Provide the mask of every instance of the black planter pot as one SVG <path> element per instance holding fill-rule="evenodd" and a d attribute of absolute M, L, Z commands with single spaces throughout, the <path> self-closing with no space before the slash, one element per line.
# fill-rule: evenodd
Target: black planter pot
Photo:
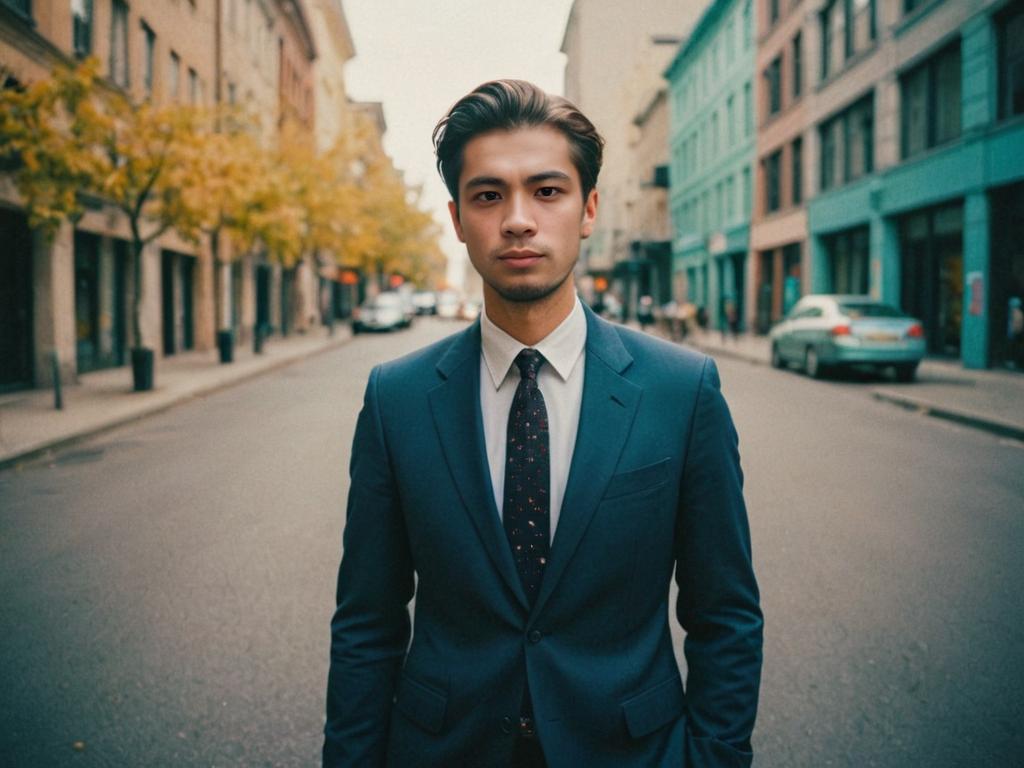
<path fill-rule="evenodd" d="M 234 340 L 234 334 L 231 329 L 217 331 L 217 341 L 220 363 L 225 364 L 233 362 Z"/>
<path fill-rule="evenodd" d="M 148 391 L 153 389 L 154 383 L 154 350 L 147 348 L 131 348 L 131 356 L 134 391 Z"/>
<path fill-rule="evenodd" d="M 262 354 L 263 350 L 265 335 L 265 326 L 261 325 L 256 325 L 253 330 L 254 354 Z"/>

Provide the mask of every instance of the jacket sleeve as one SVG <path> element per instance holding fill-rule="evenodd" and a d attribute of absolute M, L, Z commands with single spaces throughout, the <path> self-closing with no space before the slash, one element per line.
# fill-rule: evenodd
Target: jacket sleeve
<path fill-rule="evenodd" d="M 721 391 L 717 369 L 712 359 L 706 358 L 692 418 L 682 480 L 676 544 L 678 596 L 677 617 L 686 634 L 684 649 L 688 670 L 686 688 L 687 711 L 686 768 L 736 768 L 751 766 L 752 756 L 750 739 L 755 720 L 761 672 L 763 623 L 758 588 L 753 571 L 749 528 L 742 490 L 743 478 L 739 456 L 737 434 Z"/>
<path fill-rule="evenodd" d="M 323 766 L 333 768 L 370 768 L 384 765 L 392 704 L 401 667 L 410 636 L 408 604 L 414 593 L 413 567 L 404 522 L 385 439 L 378 396 L 380 368 L 372 370 L 355 432 L 350 468 L 350 486 L 343 540 L 343 554 L 338 576 L 336 608 L 331 625 L 331 648 L 328 681 Z"/>

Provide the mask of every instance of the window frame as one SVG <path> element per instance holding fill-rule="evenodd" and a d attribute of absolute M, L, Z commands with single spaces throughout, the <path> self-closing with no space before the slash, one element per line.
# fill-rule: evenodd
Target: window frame
<path fill-rule="evenodd" d="M 962 113 L 956 108 L 956 131 L 947 135 L 940 135 L 939 127 L 940 119 L 941 80 L 940 76 L 942 64 L 955 57 L 957 65 L 954 70 L 957 74 L 953 81 L 957 83 L 957 93 L 948 97 L 958 109 L 962 103 L 962 71 L 963 66 L 961 41 L 958 37 L 919 63 L 901 73 L 899 78 L 900 94 L 900 152 L 902 160 L 908 160 L 932 149 L 954 141 L 962 135 L 963 129 Z M 918 149 L 910 150 L 909 93 L 913 79 L 922 76 L 924 80 L 924 131 L 923 144 Z"/>
<path fill-rule="evenodd" d="M 129 88 L 131 81 L 130 56 L 130 8 L 125 0 L 111 0 L 109 66 L 110 80 L 123 88 Z M 118 59 L 119 48 L 123 60 Z"/>
<path fill-rule="evenodd" d="M 92 54 L 93 48 L 93 32 L 95 21 L 94 0 L 72 0 L 71 6 L 72 26 L 72 49 L 75 57 L 84 58 Z M 75 6 L 81 4 L 80 13 Z"/>
<path fill-rule="evenodd" d="M 1014 93 L 1009 75 L 1013 63 L 1021 67 L 1021 83 L 1018 87 L 1019 92 L 1024 92 L 1024 43 L 1014 59 L 1008 61 L 1007 41 L 1009 24 L 1015 21 L 1024 25 L 1024 0 L 1017 0 L 1010 3 L 995 16 L 997 53 L 996 57 L 997 75 L 997 119 L 1001 121 L 1018 117 L 1024 113 L 1024 102 L 1019 111 L 1014 111 L 1013 99 Z M 1024 39 L 1024 29 L 1020 33 Z"/>

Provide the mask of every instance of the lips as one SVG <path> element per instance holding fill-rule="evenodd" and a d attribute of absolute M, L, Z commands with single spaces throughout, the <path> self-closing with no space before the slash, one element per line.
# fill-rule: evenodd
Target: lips
<path fill-rule="evenodd" d="M 509 266 L 516 268 L 523 268 L 528 267 L 540 261 L 544 257 L 540 254 L 531 250 L 510 250 L 500 255 L 498 260 Z"/>

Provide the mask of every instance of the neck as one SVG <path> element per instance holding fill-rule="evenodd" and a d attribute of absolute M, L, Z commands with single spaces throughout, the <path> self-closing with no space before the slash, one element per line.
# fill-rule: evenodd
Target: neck
<path fill-rule="evenodd" d="M 573 282 L 571 276 L 558 290 L 541 300 L 529 302 L 514 302 L 503 298 L 487 285 L 484 286 L 484 309 L 489 320 L 496 326 L 530 348 L 545 338 L 567 318 L 575 306 L 576 296 Z"/>

